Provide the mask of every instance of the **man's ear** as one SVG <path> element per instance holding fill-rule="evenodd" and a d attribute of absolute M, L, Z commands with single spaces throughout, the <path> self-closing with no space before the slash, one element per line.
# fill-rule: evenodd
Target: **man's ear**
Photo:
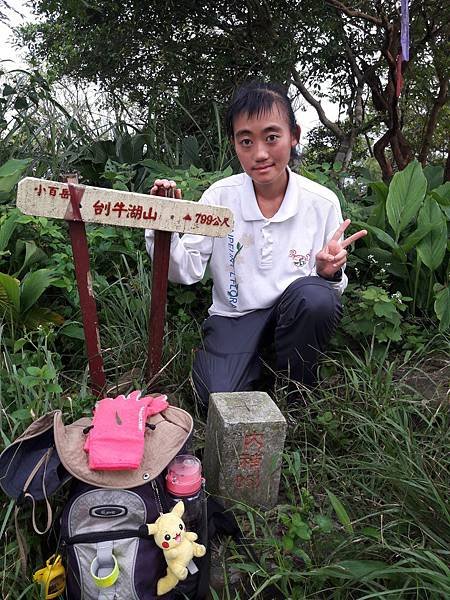
<path fill-rule="evenodd" d="M 301 129 L 300 125 L 297 124 L 295 130 L 296 131 L 292 133 L 293 138 L 292 143 L 291 142 L 292 147 L 296 146 L 299 142 L 301 134 Z"/>

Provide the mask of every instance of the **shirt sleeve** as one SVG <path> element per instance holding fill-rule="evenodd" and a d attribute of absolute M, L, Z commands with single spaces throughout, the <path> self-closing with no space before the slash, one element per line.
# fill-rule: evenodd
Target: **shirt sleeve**
<path fill-rule="evenodd" d="M 214 238 L 202 235 L 186 234 L 181 236 L 177 233 L 173 233 L 171 239 L 170 256 L 168 277 L 170 281 L 175 283 L 190 284 L 196 283 L 203 278 L 213 248 Z M 147 252 L 153 261 L 154 250 L 154 230 L 145 230 L 145 239 Z M 204 193 L 198 204 L 210 204 L 214 203 Z"/>

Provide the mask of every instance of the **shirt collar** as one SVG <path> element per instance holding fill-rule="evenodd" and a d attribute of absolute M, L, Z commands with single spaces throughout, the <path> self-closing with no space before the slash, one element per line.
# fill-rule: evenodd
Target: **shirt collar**
<path fill-rule="evenodd" d="M 284 198 L 280 207 L 275 215 L 271 219 L 267 219 L 262 214 L 257 202 L 253 184 L 251 177 L 244 173 L 244 182 L 243 191 L 241 199 L 241 208 L 243 220 L 248 221 L 262 220 L 274 222 L 282 222 L 292 217 L 299 212 L 299 200 L 295 178 L 291 170 L 287 167 L 289 179 Z"/>

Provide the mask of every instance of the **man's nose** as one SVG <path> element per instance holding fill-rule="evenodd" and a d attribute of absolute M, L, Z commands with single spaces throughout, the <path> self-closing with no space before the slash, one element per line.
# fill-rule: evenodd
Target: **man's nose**
<path fill-rule="evenodd" d="M 268 152 L 265 144 L 263 143 L 257 143 L 255 146 L 255 160 L 260 161 L 266 160 L 268 157 Z"/>

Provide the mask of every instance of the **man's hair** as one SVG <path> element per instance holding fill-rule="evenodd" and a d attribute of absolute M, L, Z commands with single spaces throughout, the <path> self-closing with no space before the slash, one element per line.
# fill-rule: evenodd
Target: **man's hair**
<path fill-rule="evenodd" d="M 290 101 L 284 88 L 280 85 L 272 83 L 265 83 L 257 81 L 253 81 L 243 85 L 236 90 L 233 96 L 232 101 L 226 113 L 225 120 L 226 133 L 229 139 L 234 138 L 234 128 L 233 123 L 235 118 L 242 114 L 247 114 L 249 118 L 254 116 L 258 117 L 262 114 L 269 112 L 275 104 L 285 113 L 291 133 L 295 133 L 297 125 L 294 113 Z"/>

